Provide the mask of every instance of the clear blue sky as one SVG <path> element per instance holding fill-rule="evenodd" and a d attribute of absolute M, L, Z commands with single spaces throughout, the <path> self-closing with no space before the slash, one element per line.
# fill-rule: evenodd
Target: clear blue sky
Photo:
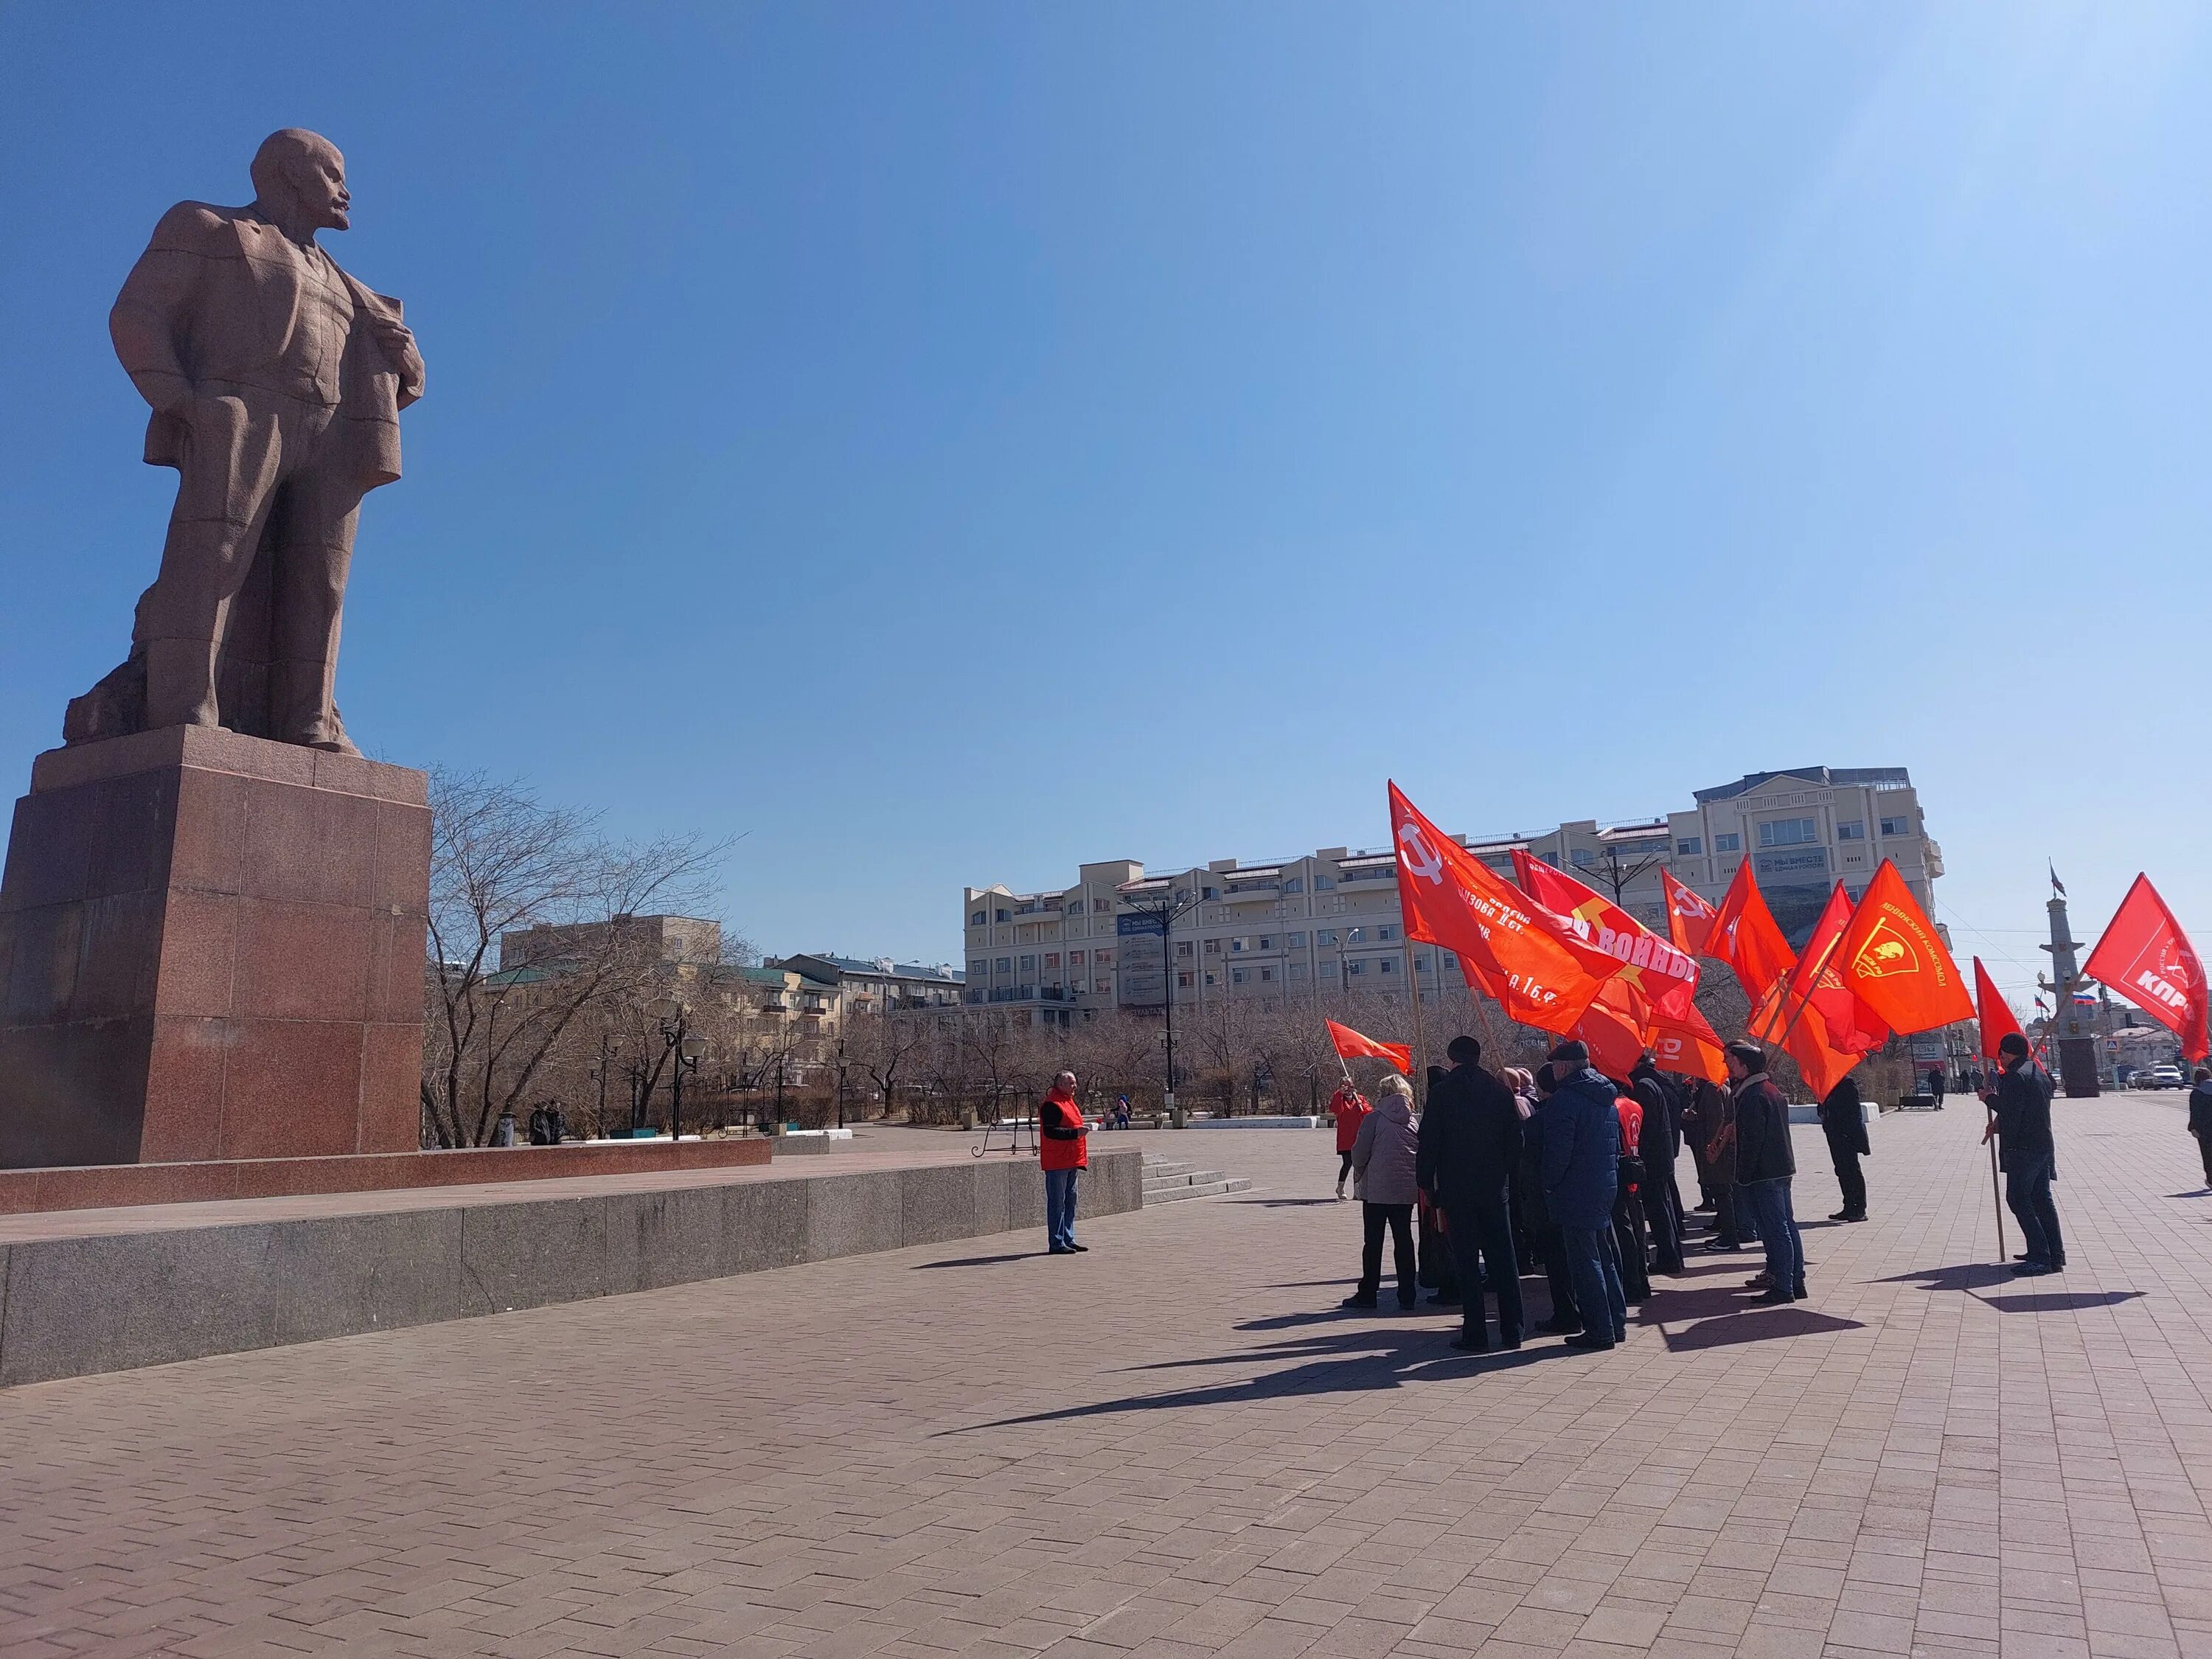
<path fill-rule="evenodd" d="M 382 758 L 512 774 L 626 830 L 745 834 L 726 869 L 726 914 L 763 947 L 956 957 L 961 884 L 1060 884 L 1084 858 L 1264 856 L 1386 840 L 1386 775 L 1444 823 L 1477 833 L 1686 806 L 1692 788 L 1794 763 L 1910 765 L 1948 862 L 1941 913 L 2016 987 L 2033 971 L 2049 854 L 2094 929 L 2144 867 L 2212 949 L 2203 647 L 2212 492 L 2212 13 L 2191 5 L 1202 5 L 1163 4 L 0 8 L 0 780 L 15 792 L 73 695 L 117 660 L 156 554 L 175 475 L 137 462 L 143 410 L 110 354 L 104 313 L 160 211 L 179 198 L 246 200 L 246 161 L 274 126 L 312 125 L 347 152 L 356 227 L 329 245 L 369 285 L 404 297 L 429 365 L 428 397 L 404 418 L 406 478 L 368 499 L 354 572 L 339 695 L 356 734 Z"/>

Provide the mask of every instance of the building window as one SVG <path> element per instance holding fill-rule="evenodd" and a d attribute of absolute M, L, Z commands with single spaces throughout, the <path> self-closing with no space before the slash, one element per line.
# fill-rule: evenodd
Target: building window
<path fill-rule="evenodd" d="M 1389 941 L 1395 938 L 1398 931 L 1395 925 L 1383 924 L 1377 927 L 1376 936 L 1379 940 Z"/>
<path fill-rule="evenodd" d="M 1109 994 L 1111 989 L 1111 981 L 1109 978 L 1099 977 L 1093 980 L 1094 991 L 1099 994 Z"/>
<path fill-rule="evenodd" d="M 1218 890 L 1212 886 L 1203 886 L 1200 897 L 1204 900 L 1213 900 L 1218 896 Z"/>
<path fill-rule="evenodd" d="M 1110 913 L 1112 907 L 1111 900 L 1104 898 L 1094 898 L 1091 902 L 1091 908 L 1094 914 L 1102 913 Z"/>
<path fill-rule="evenodd" d="M 1294 963 L 1290 965 L 1289 978 L 1293 981 L 1300 981 L 1305 978 L 1307 971 L 1305 963 Z"/>
<path fill-rule="evenodd" d="M 1232 969 L 1231 973 L 1232 983 L 1241 985 L 1247 981 L 1247 970 L 1242 967 Z"/>
<path fill-rule="evenodd" d="M 1044 967 L 1048 969 L 1057 969 L 1060 965 L 1060 953 L 1046 953 L 1043 961 Z"/>
<path fill-rule="evenodd" d="M 1176 943 L 1176 955 L 1181 958 L 1189 958 L 1193 953 L 1193 943 L 1188 939 Z"/>
<path fill-rule="evenodd" d="M 1359 976 L 1364 975 L 1365 964 L 1362 960 L 1347 961 L 1344 965 L 1344 972 L 1348 976 Z"/>
<path fill-rule="evenodd" d="M 1289 934 L 1286 942 L 1289 949 L 1302 949 L 1305 947 L 1305 934 L 1301 932 L 1295 932 Z"/>
<path fill-rule="evenodd" d="M 1021 957 L 1019 964 L 1021 972 L 1026 974 L 1035 970 L 1036 959 L 1034 954 L 1025 954 Z"/>
<path fill-rule="evenodd" d="M 1011 974 L 1012 969 L 1012 959 L 1008 957 L 998 957 L 996 961 L 996 972 L 1000 975 Z"/>
<path fill-rule="evenodd" d="M 1865 830 L 1863 820 L 1840 821 L 1837 826 L 1837 840 L 1841 841 L 1854 841 L 1864 839 Z"/>
<path fill-rule="evenodd" d="M 1011 914 L 1006 908 L 1001 908 L 995 911 L 995 921 L 1001 925 L 1011 921 Z"/>
<path fill-rule="evenodd" d="M 1304 879 L 1301 877 L 1291 877 L 1283 882 L 1280 890 L 1286 895 L 1303 893 L 1304 887 Z"/>
<path fill-rule="evenodd" d="M 1314 887 L 1316 891 L 1332 890 L 1336 884 L 1334 878 L 1326 874 L 1316 874 L 1314 878 Z"/>
<path fill-rule="evenodd" d="M 1589 868 L 1593 862 L 1593 856 L 1589 849 L 1577 848 L 1571 850 L 1570 854 L 1570 861 L 1575 868 Z"/>
<path fill-rule="evenodd" d="M 988 920 L 988 912 L 984 910 L 980 909 L 971 913 L 971 926 L 980 926 L 986 925 Z"/>
<path fill-rule="evenodd" d="M 1716 833 L 1714 839 L 1715 853 L 1729 853 L 1741 851 L 1741 835 L 1736 832 Z"/>
<path fill-rule="evenodd" d="M 1424 954 L 1416 957 L 1414 960 L 1415 969 L 1417 973 L 1424 974 L 1431 972 L 1432 968 L 1431 958 L 1427 955 Z"/>
<path fill-rule="evenodd" d="M 1110 965 L 1114 962 L 1115 952 L 1110 949 L 1097 949 L 1093 953 L 1093 964 L 1103 967 Z"/>
<path fill-rule="evenodd" d="M 1071 916 L 1082 915 L 1083 909 L 1082 902 L 1079 899 L 1066 903 L 1064 908 L 1065 914 Z"/>
<path fill-rule="evenodd" d="M 1073 968 L 1079 968 L 1085 964 L 1085 951 L 1071 951 L 1068 954 L 1069 965 Z"/>
<path fill-rule="evenodd" d="M 1204 975 L 1204 985 L 1210 987 L 1218 985 L 1218 975 L 1212 971 L 1207 971 Z"/>
<path fill-rule="evenodd" d="M 969 963 L 969 975 L 973 978 L 988 978 L 989 966 L 988 959 L 971 959 Z"/>
<path fill-rule="evenodd" d="M 1321 929 L 1316 931 L 1315 939 L 1317 946 L 1334 946 L 1338 942 L 1338 934 L 1335 929 Z"/>
<path fill-rule="evenodd" d="M 1394 957 L 1385 957 L 1379 959 L 1377 964 L 1377 972 L 1386 975 L 1394 972 L 1397 963 Z"/>
<path fill-rule="evenodd" d="M 1231 939 L 1230 948 L 1231 953 L 1242 953 L 1246 950 L 1248 940 L 1241 937 Z"/>
<path fill-rule="evenodd" d="M 1763 848 L 1784 847 L 1806 844 L 1818 841 L 1816 820 L 1810 818 L 1790 818 L 1761 822 L 1758 827 L 1759 845 Z"/>
<path fill-rule="evenodd" d="M 1189 970 L 1178 970 L 1176 978 L 1179 988 L 1190 988 L 1193 984 L 1193 973 Z"/>
<path fill-rule="evenodd" d="M 1364 942 L 1365 936 L 1365 928 L 1356 926 L 1345 930 L 1345 938 L 1348 943 Z"/>
<path fill-rule="evenodd" d="M 1270 966 L 1263 966 L 1259 969 L 1260 980 L 1262 983 L 1273 982 L 1275 976 L 1275 969 Z"/>
<path fill-rule="evenodd" d="M 1676 848 L 1678 856 L 1692 856 L 1702 855 L 1702 837 L 1686 837 L 1677 840 Z"/>
<path fill-rule="evenodd" d="M 1209 939 L 1204 941 L 1204 955 L 1219 955 L 1221 951 L 1221 941 L 1218 939 Z"/>
<path fill-rule="evenodd" d="M 1885 836 L 1910 836 L 1912 832 L 1911 821 L 1906 817 L 1885 817 L 1880 819 L 1880 833 Z"/>

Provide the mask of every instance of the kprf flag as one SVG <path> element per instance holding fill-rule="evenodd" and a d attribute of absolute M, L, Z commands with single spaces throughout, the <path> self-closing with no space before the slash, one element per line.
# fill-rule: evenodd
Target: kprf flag
<path fill-rule="evenodd" d="M 1723 1043 L 1703 1014 L 1692 1006 L 1679 1018 L 1655 1010 L 1647 1034 L 1647 1042 L 1660 1069 L 1723 1085 L 1728 1081 Z"/>
<path fill-rule="evenodd" d="M 1579 1019 L 1603 981 L 1620 972 L 1621 961 L 1582 936 L 1578 925 L 1538 905 L 1443 834 L 1413 806 L 1393 782 L 1388 789 L 1402 911 L 1409 936 L 1455 951 L 1472 983 L 1497 1000 L 1515 1022 L 1555 1033 L 1565 1032 Z"/>
<path fill-rule="evenodd" d="M 2203 964 L 2171 912 L 2144 875 L 2139 874 L 2084 966 L 2083 972 L 2135 1003 L 2180 1038 L 2184 1059 L 2194 1062 L 2207 1056 L 2207 987 Z"/>
<path fill-rule="evenodd" d="M 1587 924 L 1598 946 L 1621 959 L 1625 965 L 1613 983 L 1632 988 L 1647 1008 L 1665 1007 L 1677 1017 L 1692 1005 L 1699 971 L 1694 959 L 1647 928 L 1620 906 L 1572 877 L 1516 848 L 1511 855 L 1522 889 L 1544 908 Z"/>
<path fill-rule="evenodd" d="M 1832 1051 L 1856 1057 L 1880 1047 L 1890 1035 L 1888 1024 L 1858 999 L 1836 969 L 1841 941 L 1853 914 L 1853 907 L 1841 883 L 1835 886 L 1789 978 L 1784 995 L 1753 1024 L 1754 1036 L 1778 1042 L 1793 1020 L 1800 1028 L 1810 1023 Z"/>
<path fill-rule="evenodd" d="M 2000 1043 L 2007 1035 L 2021 1036 L 2024 1042 L 2026 1034 L 1977 955 L 1973 959 L 1981 1055 L 1991 1060 L 2000 1060 Z"/>
<path fill-rule="evenodd" d="M 1670 940 L 1678 949 L 1693 957 L 1716 954 L 1708 948 L 1708 935 L 1717 912 L 1705 899 L 1678 881 L 1669 871 L 1662 870 L 1662 884 L 1668 911 Z"/>
<path fill-rule="evenodd" d="M 1343 1058 L 1376 1058 L 1387 1061 L 1401 1073 L 1410 1076 L 1412 1060 L 1411 1046 L 1379 1042 L 1351 1028 L 1333 1020 L 1324 1020 L 1328 1031 L 1336 1052 Z"/>
<path fill-rule="evenodd" d="M 1953 958 L 1891 861 L 1886 859 L 1862 896 L 1836 954 L 1842 979 L 1862 1004 L 1899 1035 L 1922 1031 L 1974 1018 L 1976 1011 Z"/>
<path fill-rule="evenodd" d="M 1775 997 L 1797 960 L 1758 889 L 1749 860 L 1741 862 L 1706 933 L 1705 954 L 1729 963 L 1742 986 L 1755 1013 Z"/>

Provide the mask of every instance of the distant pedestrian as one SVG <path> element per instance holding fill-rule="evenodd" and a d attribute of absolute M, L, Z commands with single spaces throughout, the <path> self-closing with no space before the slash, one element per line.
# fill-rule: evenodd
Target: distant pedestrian
<path fill-rule="evenodd" d="M 1801 1236 L 1792 1210 L 1791 1185 L 1796 1169 L 1786 1101 L 1767 1076 L 1765 1053 L 1756 1042 L 1739 1041 L 1727 1044 L 1724 1050 L 1735 1107 L 1736 1183 L 1756 1216 L 1768 1266 L 1751 1284 L 1763 1291 L 1762 1304 L 1786 1304 L 1807 1297 L 1806 1267 Z"/>
<path fill-rule="evenodd" d="M 1087 1166 L 1087 1125 L 1075 1097 L 1077 1079 L 1072 1072 L 1062 1072 L 1056 1076 L 1051 1091 L 1038 1110 L 1040 1164 L 1043 1172 L 1049 1254 L 1083 1253 L 1088 1249 L 1076 1241 L 1075 1224 L 1080 1175 Z"/>
<path fill-rule="evenodd" d="M 2212 1070 L 2200 1065 L 2193 1070 L 2193 1085 L 2188 1100 L 2188 1127 L 2190 1133 L 2197 1138 L 2208 1189 L 2212 1189 Z"/>
<path fill-rule="evenodd" d="M 1129 1098 L 1125 1094 L 1118 1096 L 1114 1114 L 1115 1126 L 1118 1131 L 1127 1131 L 1130 1127 L 1132 1116 Z"/>
<path fill-rule="evenodd" d="M 1620 1133 L 1613 1087 L 1590 1066 L 1588 1047 L 1577 1039 L 1556 1046 L 1548 1058 L 1557 1087 L 1543 1108 L 1541 1166 L 1546 1203 L 1560 1227 L 1577 1301 L 1585 1328 L 1565 1341 L 1578 1349 L 1607 1350 L 1626 1338 L 1626 1310 L 1611 1217 L 1619 1183 Z"/>
<path fill-rule="evenodd" d="M 1411 1089 L 1405 1079 L 1394 1073 L 1382 1081 L 1379 1103 L 1361 1117 L 1349 1155 L 1362 1207 L 1363 1240 L 1362 1270 L 1357 1290 L 1342 1305 L 1370 1310 L 1378 1305 L 1382 1245 L 1386 1229 L 1392 1238 L 1400 1310 L 1411 1310 L 1416 1304 L 1418 1291 L 1412 1216 L 1417 1195 L 1416 1170 L 1419 1139 L 1412 1113 Z"/>
<path fill-rule="evenodd" d="M 1334 1121 L 1335 1146 L 1340 1159 L 1335 1195 L 1340 1201 L 1346 1197 L 1345 1187 L 1353 1168 L 1352 1151 L 1363 1121 L 1373 1109 L 1347 1078 L 1331 1097 L 1329 1109 Z"/>
<path fill-rule="evenodd" d="M 1419 1149 L 1419 1183 L 1441 1206 L 1462 1302 L 1463 1328 L 1453 1346 L 1464 1351 L 1485 1351 L 1488 1346 L 1486 1289 L 1496 1297 L 1500 1346 L 1511 1350 L 1522 1345 L 1524 1319 L 1508 1202 L 1509 1188 L 1523 1139 L 1519 1103 L 1504 1083 L 1480 1066 L 1480 1043 L 1470 1035 L 1455 1036 L 1446 1051 L 1454 1066 L 1431 1090 L 1425 1109 Z"/>
<path fill-rule="evenodd" d="M 2000 1165 L 2006 1176 L 2006 1201 L 2022 1229 L 2027 1258 L 2013 1268 L 2017 1274 L 2033 1277 L 2063 1270 L 2067 1257 L 2051 1187 L 2055 1175 L 2055 1146 L 2050 1107 L 2055 1089 L 2048 1073 L 2032 1059 L 2025 1036 L 2009 1032 L 2000 1042 L 2000 1070 L 1990 1103 L 1992 1114 L 1982 1139 L 1997 1136 Z"/>
<path fill-rule="evenodd" d="M 1939 1066 L 1930 1070 L 1928 1078 L 1928 1090 L 1933 1099 L 1937 1109 L 1941 1110 L 1946 1092 L 1946 1078 L 1942 1068 Z"/>
<path fill-rule="evenodd" d="M 1820 1121 L 1841 1192 L 1843 1207 L 1829 1219 L 1849 1224 L 1866 1220 L 1866 1184 L 1858 1160 L 1871 1151 L 1865 1125 L 1863 1105 L 1855 1079 L 1847 1074 L 1836 1084 L 1819 1105 Z"/>

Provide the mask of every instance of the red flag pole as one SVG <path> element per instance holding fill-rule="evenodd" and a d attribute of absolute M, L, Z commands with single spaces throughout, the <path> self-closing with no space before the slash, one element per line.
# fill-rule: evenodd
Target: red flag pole
<path fill-rule="evenodd" d="M 1413 941 L 1409 934 L 1404 945 L 1405 963 L 1413 1006 L 1413 1046 L 1416 1076 L 1411 1079 L 1414 1085 L 1416 1105 L 1425 1104 L 1426 1083 L 1426 1052 L 1420 990 L 1413 951 Z M 1431 950 L 1439 948 L 1431 944 Z"/>
<path fill-rule="evenodd" d="M 1996 1221 L 2000 1266 L 2006 1265 L 2008 1256 L 2003 1218 L 2003 1208 L 2000 1189 L 1996 1142 L 1992 1139 L 1987 1142 L 1990 1155 L 1993 1202 Z M 1990 1122 L 1996 1121 L 1993 1107 L 1990 1111 Z"/>

